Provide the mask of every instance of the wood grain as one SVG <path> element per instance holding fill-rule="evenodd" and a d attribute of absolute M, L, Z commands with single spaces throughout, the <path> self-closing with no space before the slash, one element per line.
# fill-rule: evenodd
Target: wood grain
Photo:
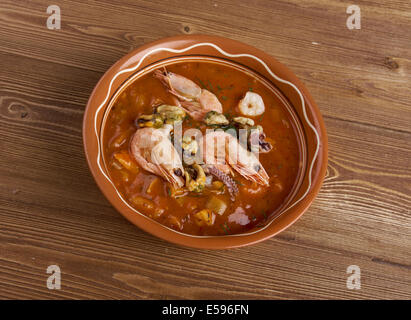
<path fill-rule="evenodd" d="M 407 1 L 357 1 L 362 13 L 362 30 L 348 30 L 345 25 L 347 1 L 189 1 L 53 1 L 62 8 L 62 30 L 47 30 L 47 1 L 15 1 L 3 0 L 0 4 L 0 298 L 5 299 L 195 299 L 199 298 L 246 299 L 409 299 L 411 295 L 411 169 L 411 108 L 410 99 L 411 77 L 411 4 Z M 96 186 L 88 170 L 82 150 L 81 123 L 85 104 L 95 84 L 108 67 L 133 48 L 163 37 L 188 33 L 216 34 L 243 41 L 268 52 L 292 69 L 305 83 L 317 102 L 324 116 L 329 136 L 330 152 L 327 176 L 320 194 L 308 211 L 297 223 L 276 237 L 254 246 L 226 251 L 201 251 L 174 246 L 143 232 L 126 221 L 111 207 Z M 54 263 L 62 269 L 62 289 L 50 291 L 46 286 L 46 267 Z M 362 268 L 361 290 L 348 290 L 346 268 L 354 264 Z"/>

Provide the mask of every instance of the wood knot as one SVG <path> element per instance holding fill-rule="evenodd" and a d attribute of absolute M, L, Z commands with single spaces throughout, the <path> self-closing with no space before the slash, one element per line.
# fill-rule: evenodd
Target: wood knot
<path fill-rule="evenodd" d="M 385 57 L 384 61 L 384 65 L 390 69 L 393 70 L 398 69 L 399 67 L 398 63 L 392 58 L 390 57 Z"/>
<path fill-rule="evenodd" d="M 357 96 L 362 96 L 362 95 L 364 92 L 362 89 L 358 88 L 354 88 L 354 92 L 355 92 Z"/>
<path fill-rule="evenodd" d="M 189 26 L 185 26 L 184 28 L 184 32 L 189 33 L 190 33 L 191 30 Z"/>
<path fill-rule="evenodd" d="M 24 119 L 26 118 L 30 118 L 30 109 L 27 103 L 21 99 L 14 100 L 14 98 L 5 96 L 4 96 L 0 98 L 0 106 L 4 107 L 5 114 L 8 117 Z"/>

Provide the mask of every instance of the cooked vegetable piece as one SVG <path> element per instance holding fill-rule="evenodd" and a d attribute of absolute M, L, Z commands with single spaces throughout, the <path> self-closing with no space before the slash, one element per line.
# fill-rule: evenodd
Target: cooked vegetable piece
<path fill-rule="evenodd" d="M 159 207 L 154 204 L 154 202 L 148 199 L 144 198 L 140 196 L 135 196 L 130 199 L 131 204 L 132 203 L 136 209 L 143 212 L 149 216 L 153 218 L 156 218 L 160 216 L 164 213 L 164 209 Z"/>
<path fill-rule="evenodd" d="M 125 168 L 131 172 L 136 173 L 140 172 L 139 171 L 139 167 L 137 165 L 130 156 L 128 152 L 126 150 L 125 152 L 121 152 L 117 153 L 114 154 L 114 158 Z"/>
<path fill-rule="evenodd" d="M 125 143 L 127 139 L 127 135 L 125 134 L 128 132 L 124 132 L 119 135 L 118 136 L 112 143 L 112 144 L 115 148 L 119 148 L 120 147 Z"/>
<path fill-rule="evenodd" d="M 226 190 L 226 188 L 223 182 L 218 180 L 214 180 L 210 186 L 210 191 L 215 194 L 219 195 L 220 194 L 224 194 Z"/>
<path fill-rule="evenodd" d="M 214 224 L 215 218 L 215 214 L 208 209 L 204 209 L 194 214 L 194 218 L 195 222 L 198 226 L 211 226 Z"/>
<path fill-rule="evenodd" d="M 216 180 L 218 181 L 213 181 L 212 183 L 212 187 L 217 190 L 222 190 L 220 189 L 224 188 L 224 183 L 220 181 Z"/>
<path fill-rule="evenodd" d="M 119 170 L 123 169 L 123 167 L 118 161 L 114 159 L 111 163 L 111 166 L 116 169 Z"/>
<path fill-rule="evenodd" d="M 167 195 L 170 197 L 174 198 L 178 198 L 184 196 L 187 192 L 188 191 L 184 188 L 177 188 L 170 184 L 168 184 L 167 189 Z"/>
<path fill-rule="evenodd" d="M 209 209 L 213 212 L 220 215 L 224 214 L 225 210 L 227 209 L 227 205 L 224 201 L 217 197 L 213 196 L 211 196 L 206 205 L 207 209 Z"/>
<path fill-rule="evenodd" d="M 155 190 L 155 189 L 159 187 L 161 182 L 159 178 L 157 177 L 155 177 L 151 182 L 146 191 L 147 194 L 152 194 Z"/>
<path fill-rule="evenodd" d="M 172 228 L 179 230 L 181 229 L 181 223 L 179 219 L 173 215 L 169 215 L 166 220 L 168 225 Z"/>

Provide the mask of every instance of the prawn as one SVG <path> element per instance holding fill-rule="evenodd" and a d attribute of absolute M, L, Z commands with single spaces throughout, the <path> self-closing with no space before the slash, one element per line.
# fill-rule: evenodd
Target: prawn
<path fill-rule="evenodd" d="M 254 92 L 249 91 L 245 94 L 244 98 L 239 101 L 238 107 L 241 113 L 246 116 L 258 116 L 264 113 L 265 109 L 264 101 L 260 95 Z"/>
<path fill-rule="evenodd" d="M 174 147 L 169 138 L 172 126 L 166 124 L 162 129 L 156 129 L 152 127 L 145 127 L 137 130 L 135 134 L 133 135 L 130 146 L 131 154 L 139 165 L 144 169 L 163 178 L 169 182 L 177 189 L 184 186 L 184 181 L 183 177 L 184 171 L 181 160 L 176 149 Z"/>
<path fill-rule="evenodd" d="M 269 184 L 269 177 L 263 166 L 254 154 L 242 146 L 235 137 L 228 133 L 220 130 L 207 133 L 202 139 L 200 146 L 202 149 L 202 155 L 206 166 L 212 166 L 227 175 L 231 172 L 231 168 L 238 172 L 243 177 L 258 184 L 268 186 Z"/>
<path fill-rule="evenodd" d="M 200 121 L 203 120 L 206 114 L 211 111 L 222 113 L 222 105 L 216 96 L 209 91 L 200 87 L 195 83 L 189 79 L 177 74 L 167 71 L 165 68 L 164 71 L 158 70 L 154 70 L 154 77 L 158 78 L 167 88 L 170 93 L 177 97 L 181 105 L 193 119 Z"/>

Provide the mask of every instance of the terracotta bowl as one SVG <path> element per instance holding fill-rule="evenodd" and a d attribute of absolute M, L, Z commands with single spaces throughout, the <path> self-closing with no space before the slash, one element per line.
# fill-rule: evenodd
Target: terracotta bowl
<path fill-rule="evenodd" d="M 186 246 L 209 249 L 231 248 L 253 244 L 274 236 L 294 223 L 308 208 L 319 191 L 326 171 L 328 150 L 326 132 L 320 112 L 313 99 L 304 86 L 290 70 L 266 53 L 246 44 L 221 37 L 200 35 L 189 35 L 163 39 L 143 46 L 124 56 L 105 73 L 94 89 L 89 99 L 83 121 L 83 138 L 86 157 L 91 171 L 98 185 L 106 197 L 119 212 L 132 223 L 149 233 L 171 242 Z M 303 169 L 287 202 L 264 226 L 246 233 L 221 236 L 195 236 L 182 233 L 164 226 L 132 208 L 121 196 L 110 179 L 102 158 L 102 138 L 106 116 L 116 98 L 130 82 L 149 71 L 170 63 L 189 59 L 215 61 L 233 66 L 245 70 L 270 83 L 275 93 L 281 97 L 285 107 L 289 109 L 298 129 L 302 165 Z"/>

